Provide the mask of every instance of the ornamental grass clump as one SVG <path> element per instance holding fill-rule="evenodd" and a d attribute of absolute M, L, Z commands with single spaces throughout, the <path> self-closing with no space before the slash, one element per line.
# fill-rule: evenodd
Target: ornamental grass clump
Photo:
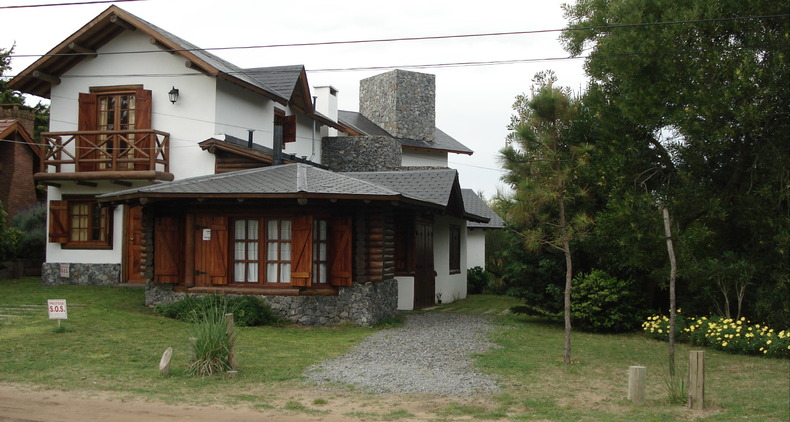
<path fill-rule="evenodd" d="M 790 332 L 784 330 L 777 332 L 773 329 L 763 324 L 753 324 L 744 317 L 737 319 L 718 317 L 681 318 L 677 316 L 678 330 L 676 335 L 679 341 L 685 341 L 697 346 L 705 346 L 735 354 L 756 355 L 783 358 L 790 358 Z M 655 315 L 648 318 L 642 325 L 645 332 L 649 337 L 665 341 L 668 337 L 669 317 Z"/>
<path fill-rule="evenodd" d="M 193 312 L 191 320 L 192 324 L 188 330 L 192 348 L 191 352 L 192 356 L 188 368 L 188 372 L 193 375 L 208 376 L 233 369 L 235 345 L 235 330 L 229 330 L 225 318 L 227 307 L 220 303 L 215 306 L 201 308 Z"/>

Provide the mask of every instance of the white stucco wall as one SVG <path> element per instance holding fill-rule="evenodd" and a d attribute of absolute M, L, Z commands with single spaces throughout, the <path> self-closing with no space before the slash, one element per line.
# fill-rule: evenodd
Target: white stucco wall
<path fill-rule="evenodd" d="M 473 268 L 477 266 L 481 267 L 485 269 L 485 231 L 481 229 L 467 229 L 467 241 L 466 239 L 467 247 L 466 246 L 467 254 L 467 262 L 468 268 Z"/>
<path fill-rule="evenodd" d="M 398 283 L 398 310 L 414 310 L 414 277 L 410 276 L 397 276 L 396 279 Z"/>
<path fill-rule="evenodd" d="M 442 292 L 442 303 L 450 303 L 458 299 L 466 298 L 467 292 L 466 271 L 467 267 L 466 226 L 466 221 L 461 219 L 444 216 L 437 216 L 433 226 L 434 252 L 434 266 L 437 274 L 436 279 L 436 292 Z M 450 224 L 460 226 L 461 243 L 460 248 L 460 265 L 461 271 L 457 274 L 450 274 L 449 261 L 450 247 L 450 237 L 449 228 Z"/>
<path fill-rule="evenodd" d="M 402 151 L 402 166 L 407 166 L 411 167 L 413 166 L 422 167 L 426 166 L 439 167 L 448 167 L 448 155 L 446 152 L 417 150 L 405 148 Z"/>

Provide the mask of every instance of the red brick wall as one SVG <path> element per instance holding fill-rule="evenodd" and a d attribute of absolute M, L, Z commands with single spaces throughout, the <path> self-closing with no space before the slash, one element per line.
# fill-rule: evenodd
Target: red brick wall
<path fill-rule="evenodd" d="M 26 209 L 37 202 L 36 187 L 33 175 L 36 170 L 36 157 L 32 150 L 18 133 L 7 137 L 12 142 L 0 141 L 0 200 L 9 216 L 9 218 Z M 0 119 L 8 118 L 17 120 L 31 136 L 33 132 L 34 116 L 31 108 L 15 105 L 0 105 Z"/>

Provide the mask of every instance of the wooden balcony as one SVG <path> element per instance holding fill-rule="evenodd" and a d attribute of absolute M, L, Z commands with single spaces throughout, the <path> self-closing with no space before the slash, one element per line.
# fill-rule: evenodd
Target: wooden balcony
<path fill-rule="evenodd" d="M 120 184 L 130 184 L 121 179 L 140 180 L 173 180 L 173 176 L 169 171 L 169 133 L 148 129 L 143 130 L 52 132 L 41 133 L 40 172 L 35 175 L 35 179 L 43 183 L 56 185 L 57 181 L 69 181 L 110 180 Z"/>

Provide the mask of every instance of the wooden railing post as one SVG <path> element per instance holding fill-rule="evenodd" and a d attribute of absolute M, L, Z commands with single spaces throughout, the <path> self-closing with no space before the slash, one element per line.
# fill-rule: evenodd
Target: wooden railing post
<path fill-rule="evenodd" d="M 704 351 L 690 351 L 689 366 L 688 400 L 688 408 L 695 410 L 704 410 L 704 384 L 705 380 L 704 359 Z"/>

